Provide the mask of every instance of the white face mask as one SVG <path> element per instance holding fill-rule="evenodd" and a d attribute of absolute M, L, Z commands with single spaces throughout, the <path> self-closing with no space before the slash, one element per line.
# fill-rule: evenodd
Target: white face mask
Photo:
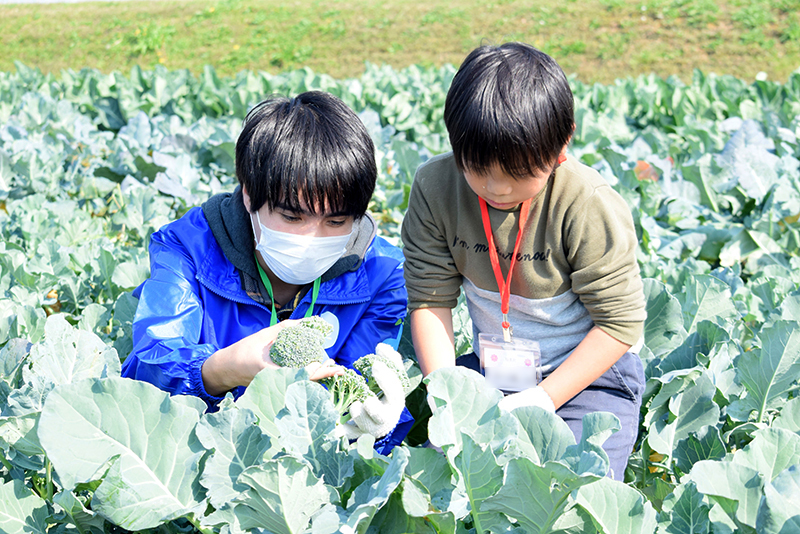
<path fill-rule="evenodd" d="M 352 232 L 342 236 L 320 237 L 299 235 L 272 230 L 263 225 L 257 211 L 256 216 L 260 230 L 260 238 L 256 245 L 256 250 L 260 253 L 268 267 L 278 278 L 287 283 L 297 285 L 302 285 L 312 282 L 328 270 L 344 253 Z M 251 216 L 251 225 L 253 220 Z"/>

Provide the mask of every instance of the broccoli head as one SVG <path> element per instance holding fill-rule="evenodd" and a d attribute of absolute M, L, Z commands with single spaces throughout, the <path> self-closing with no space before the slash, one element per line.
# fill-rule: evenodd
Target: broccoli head
<path fill-rule="evenodd" d="M 360 358 L 354 362 L 354 368 L 360 372 L 362 376 L 366 379 L 372 392 L 378 395 L 382 393 L 372 374 L 372 367 L 376 362 L 380 361 L 386 364 L 392 371 L 396 373 L 402 385 L 404 391 L 408 391 L 410 384 L 410 380 L 403 366 L 399 354 L 385 344 L 381 343 L 376 348 L 376 354 L 369 354 Z"/>
<path fill-rule="evenodd" d="M 302 368 L 314 362 L 322 362 L 329 358 L 323 347 L 325 338 L 334 329 L 331 325 L 316 315 L 305 319 L 301 320 L 298 324 L 286 327 L 279 332 L 270 349 L 270 357 L 274 363 L 282 367 Z"/>
<path fill-rule="evenodd" d="M 299 320 L 301 321 L 295 326 L 317 331 L 325 338 L 333 331 L 333 326 L 319 316 L 313 316 Z"/>
<path fill-rule="evenodd" d="M 344 374 L 324 379 L 322 382 L 328 388 L 335 406 L 340 415 L 340 422 L 345 423 L 349 418 L 348 412 L 350 407 L 354 402 L 359 401 L 363 402 L 369 397 L 374 397 L 375 395 L 370 389 L 364 378 L 352 369 L 344 368 Z"/>

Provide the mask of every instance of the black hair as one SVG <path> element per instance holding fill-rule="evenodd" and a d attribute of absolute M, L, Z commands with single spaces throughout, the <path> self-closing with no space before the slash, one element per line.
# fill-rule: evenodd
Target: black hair
<path fill-rule="evenodd" d="M 551 171 L 563 146 L 569 142 L 574 129 L 573 95 L 564 72 L 550 56 L 524 43 L 513 42 L 495 46 L 481 46 L 470 53 L 457 71 L 446 98 L 444 118 L 457 165 L 461 171 L 469 170 L 478 174 L 486 174 L 496 163 L 507 174 L 517 179 L 532 175 L 536 171 Z"/>
<path fill-rule="evenodd" d="M 374 145 L 364 125 L 355 113 L 337 97 L 323 92 L 311 91 L 300 94 L 293 98 L 278 96 L 271 97 L 256 105 L 247 115 L 236 146 L 236 173 L 240 184 L 246 189 L 251 201 L 250 211 L 256 211 L 266 204 L 271 211 L 278 207 L 300 212 L 307 211 L 316 214 L 318 210 L 330 214 L 353 216 L 357 219 L 364 215 L 374 190 L 377 176 Z"/>

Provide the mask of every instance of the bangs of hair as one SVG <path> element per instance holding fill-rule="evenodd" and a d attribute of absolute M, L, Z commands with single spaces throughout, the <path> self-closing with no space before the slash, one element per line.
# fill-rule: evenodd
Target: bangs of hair
<path fill-rule="evenodd" d="M 497 164 L 507 174 L 517 179 L 532 175 L 536 171 L 550 171 L 564 145 L 569 142 L 574 128 L 573 96 L 566 76 L 554 60 L 547 55 L 524 43 L 508 43 L 498 47 L 484 46 L 475 50 L 467 57 L 455 76 L 446 99 L 444 118 L 453 148 L 456 163 L 461 170 L 467 169 L 478 174 L 484 174 Z"/>
<path fill-rule="evenodd" d="M 251 210 L 258 210 L 265 204 L 272 210 L 279 207 L 293 211 L 361 217 L 366 211 L 374 189 L 377 175 L 373 143 L 361 121 L 344 103 L 332 95 L 320 92 L 308 92 L 291 99 L 281 97 L 265 100 L 248 114 L 236 147 L 236 170 L 240 183 L 245 186 L 251 199 Z"/>

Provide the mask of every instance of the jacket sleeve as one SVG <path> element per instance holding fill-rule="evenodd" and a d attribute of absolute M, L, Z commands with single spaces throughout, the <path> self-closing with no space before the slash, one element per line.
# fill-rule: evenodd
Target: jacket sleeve
<path fill-rule="evenodd" d="M 185 394 L 200 397 L 211 406 L 223 399 L 208 394 L 205 390 L 201 374 L 202 364 L 219 348 L 209 343 L 200 343 L 203 320 L 205 314 L 196 277 L 196 266 L 179 240 L 166 227 L 152 236 L 149 249 L 151 273 L 150 278 L 137 288 L 139 301 L 133 324 L 133 350 L 123 364 L 122 376 L 148 382 L 171 394 Z"/>

